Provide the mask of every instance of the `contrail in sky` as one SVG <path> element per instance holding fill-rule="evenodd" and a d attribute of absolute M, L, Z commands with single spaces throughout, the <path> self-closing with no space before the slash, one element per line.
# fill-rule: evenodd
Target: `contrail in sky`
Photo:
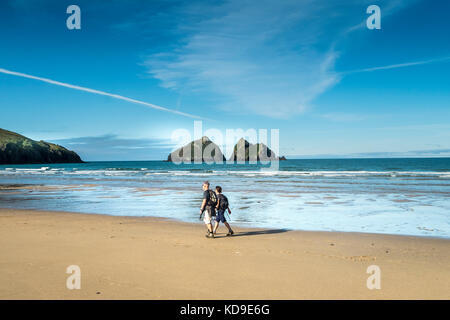
<path fill-rule="evenodd" d="M 393 69 L 412 66 L 428 64 L 438 62 L 449 60 L 450 60 L 450 57 L 445 57 L 443 58 L 433 59 L 421 61 L 411 62 L 407 63 L 395 64 L 384 66 L 374 67 L 370 68 L 366 68 L 352 71 L 343 72 L 340 74 L 345 74 L 343 75 L 349 74 L 365 72 L 370 72 L 380 70 L 384 70 Z"/>
<path fill-rule="evenodd" d="M 11 75 L 19 77 L 31 79 L 40 81 L 55 85 L 69 88 L 77 90 L 110 97 L 121 100 L 137 104 L 143 105 L 150 108 L 184 116 L 192 118 L 196 118 L 200 119 L 201 117 L 194 115 L 175 110 L 170 109 L 149 103 L 115 94 L 79 86 L 61 82 L 49 79 L 12 71 L 0 68 L 0 73 Z"/>

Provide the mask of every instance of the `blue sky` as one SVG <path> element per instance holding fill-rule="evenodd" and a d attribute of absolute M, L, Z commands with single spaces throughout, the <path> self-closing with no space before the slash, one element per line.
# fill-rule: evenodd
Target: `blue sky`
<path fill-rule="evenodd" d="M 280 154 L 290 157 L 450 156 L 450 21 L 447 16 L 450 6 L 448 1 L 405 0 L 377 1 L 353 0 L 331 1 L 308 0 L 152 1 L 125 0 L 99 1 L 6 0 L 0 3 L 0 68 L 16 72 L 122 96 L 203 118 L 203 128 L 232 129 L 280 129 Z M 193 130 L 193 118 L 106 96 L 0 72 L 0 127 L 31 137 L 59 143 L 78 152 L 86 160 L 140 160 L 163 159 L 172 148 L 171 133 L 178 128 Z M 366 29 L 367 8 L 371 3 L 381 7 L 381 30 Z M 81 8 L 81 30 L 68 30 L 66 8 L 75 3 Z"/>

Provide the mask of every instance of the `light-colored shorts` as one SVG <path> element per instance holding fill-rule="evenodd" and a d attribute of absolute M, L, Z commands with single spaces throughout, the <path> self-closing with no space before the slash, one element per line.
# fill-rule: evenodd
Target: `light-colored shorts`
<path fill-rule="evenodd" d="M 210 210 L 205 210 L 204 212 L 204 216 L 203 220 L 205 223 L 206 224 L 210 224 L 212 219 L 211 213 Z"/>
<path fill-rule="evenodd" d="M 215 209 L 205 209 L 204 212 L 204 216 L 203 220 L 205 223 L 206 224 L 210 224 L 212 220 L 212 214 L 211 212 Z"/>

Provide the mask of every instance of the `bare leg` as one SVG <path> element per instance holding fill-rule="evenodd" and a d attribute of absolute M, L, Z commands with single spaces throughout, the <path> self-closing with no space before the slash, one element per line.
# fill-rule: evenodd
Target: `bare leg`
<path fill-rule="evenodd" d="M 216 232 L 219 226 L 219 222 L 216 221 L 215 224 L 214 228 L 213 233 L 217 233 Z"/>
<path fill-rule="evenodd" d="M 232 230 L 229 224 L 227 224 L 229 223 L 225 221 L 224 224 L 228 229 L 229 232 L 233 231 Z"/>

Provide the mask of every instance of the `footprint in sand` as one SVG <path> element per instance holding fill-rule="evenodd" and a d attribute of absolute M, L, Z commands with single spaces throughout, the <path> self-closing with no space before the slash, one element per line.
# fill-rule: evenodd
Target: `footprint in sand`
<path fill-rule="evenodd" d="M 371 261 L 375 261 L 376 259 L 376 257 L 370 256 L 352 256 L 348 257 L 345 257 L 345 259 L 346 259 L 357 262 Z"/>

